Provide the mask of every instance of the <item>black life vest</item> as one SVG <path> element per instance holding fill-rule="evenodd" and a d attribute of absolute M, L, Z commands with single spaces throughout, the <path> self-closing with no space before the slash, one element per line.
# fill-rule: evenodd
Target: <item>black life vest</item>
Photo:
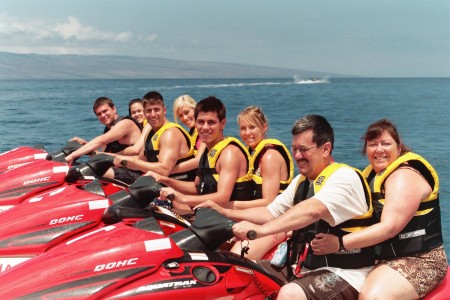
<path fill-rule="evenodd" d="M 123 150 L 132 145 L 121 144 L 118 140 L 112 142 L 107 144 L 105 149 L 104 151 L 108 153 L 117 153 Z M 112 127 L 122 120 L 127 119 L 132 120 L 138 127 L 142 132 L 142 125 L 133 118 L 129 116 L 124 116 L 126 117 L 118 117 L 111 125 L 111 127 L 105 126 L 104 133 L 104 134 L 108 132 L 111 128 Z"/>
<path fill-rule="evenodd" d="M 373 212 L 369 187 L 363 176 L 359 170 L 352 168 L 358 175 L 364 187 L 366 201 L 369 208 L 365 214 L 346 221 L 333 227 L 326 222 L 321 220 L 302 229 L 294 231 L 290 243 L 290 251 L 289 264 L 294 264 L 296 263 L 306 244 L 311 242 L 317 233 L 329 233 L 338 236 L 343 236 L 354 231 L 360 230 L 373 224 L 374 220 L 372 216 Z M 332 267 L 348 269 L 354 269 L 372 266 L 375 262 L 373 247 L 364 248 L 341 251 L 326 255 L 314 255 L 312 250 L 308 251 L 304 265 L 307 268 L 311 270 L 327 266 Z M 344 164 L 333 163 L 323 170 L 310 186 L 309 181 L 303 176 L 300 178 L 294 198 L 294 205 L 302 201 L 312 197 L 316 193 L 326 184 L 326 180 L 338 169 L 342 167 L 350 167 Z"/>

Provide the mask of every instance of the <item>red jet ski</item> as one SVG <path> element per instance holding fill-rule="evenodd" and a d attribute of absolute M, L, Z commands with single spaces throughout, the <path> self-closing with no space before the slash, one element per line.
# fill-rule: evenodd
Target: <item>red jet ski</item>
<path fill-rule="evenodd" d="M 45 252 L 59 244 L 63 243 L 72 238 L 92 232 L 105 230 L 106 226 L 121 221 L 127 224 L 133 224 L 142 219 L 153 216 L 158 220 L 166 235 L 173 233 L 189 226 L 189 222 L 170 211 L 161 207 L 153 206 L 148 207 L 149 202 L 159 196 L 160 186 L 153 177 L 143 176 L 130 186 L 129 190 L 123 190 L 111 195 L 107 198 L 105 194 L 105 188 L 98 179 L 83 186 L 72 185 L 60 187 L 38 195 L 3 213 L 0 219 L 2 230 L 0 230 L 0 272 L 4 272 L 29 259 Z"/>
<path fill-rule="evenodd" d="M 215 251 L 219 246 L 233 236 L 231 229 L 233 222 L 215 211 L 207 208 L 196 211 L 195 221 L 191 227 L 166 236 L 155 218 L 148 218 L 129 226 L 124 223 L 119 223 L 68 241 L 1 274 L 0 279 L 0 299 L 177 299 L 274 299 L 282 283 L 276 278 L 267 273 L 255 263 L 238 255 L 223 251 Z"/>
<path fill-rule="evenodd" d="M 0 212 L 3 212 L 23 202 L 27 199 L 34 197 L 40 193 L 56 188 L 74 184 L 80 186 L 92 181 L 96 178 L 100 178 L 104 186 L 106 195 L 110 195 L 128 186 L 122 182 L 106 179 L 101 177 L 113 164 L 114 157 L 104 154 L 97 154 L 88 161 L 76 166 L 69 168 L 68 163 L 51 160 L 37 160 L 7 171 L 0 174 Z"/>
<path fill-rule="evenodd" d="M 35 160 L 42 160 L 46 158 L 48 154 L 46 150 L 42 147 L 23 146 L 1 153 L 0 154 L 0 174 L 8 170 L 16 168 Z"/>
<path fill-rule="evenodd" d="M 65 157 L 80 148 L 82 145 L 77 142 L 73 141 L 69 141 L 63 148 L 55 152 L 49 154 L 44 147 L 39 145 L 34 147 L 28 146 L 23 146 L 1 153 L 0 154 L 0 174 L 7 171 L 15 168 L 20 167 L 28 163 L 38 160 L 51 160 L 65 163 Z"/>

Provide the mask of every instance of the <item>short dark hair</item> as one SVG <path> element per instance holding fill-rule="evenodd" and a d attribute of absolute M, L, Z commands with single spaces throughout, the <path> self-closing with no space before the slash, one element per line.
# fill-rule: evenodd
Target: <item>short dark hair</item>
<path fill-rule="evenodd" d="M 93 109 L 94 113 L 97 108 L 105 104 L 106 104 L 112 108 L 116 107 L 115 106 L 113 102 L 110 98 L 106 97 L 100 97 L 96 99 L 93 105 Z"/>
<path fill-rule="evenodd" d="M 293 136 L 304 132 L 309 130 L 313 130 L 313 140 L 317 145 L 319 147 L 328 142 L 332 143 L 331 144 L 331 150 L 333 150 L 334 144 L 334 131 L 330 124 L 326 119 L 326 118 L 320 115 L 308 115 L 296 121 L 293 126 L 291 131 Z"/>
<path fill-rule="evenodd" d="M 199 112 L 216 112 L 219 120 L 220 122 L 224 119 L 226 118 L 226 109 L 222 101 L 217 98 L 213 96 L 210 96 L 198 102 L 196 106 L 194 111 L 194 115 L 195 119 L 197 119 Z"/>
<path fill-rule="evenodd" d="M 143 96 L 143 103 L 144 107 L 147 103 L 152 103 L 150 104 L 157 103 L 161 103 L 164 107 L 164 101 L 163 97 L 159 92 L 155 91 L 151 91 L 149 92 Z"/>
<path fill-rule="evenodd" d="M 363 146 L 361 150 L 362 154 L 366 155 L 367 143 L 381 136 L 384 131 L 387 131 L 392 137 L 395 141 L 400 147 L 401 155 L 402 155 L 412 150 L 404 144 L 401 139 L 395 124 L 391 120 L 385 119 L 381 119 L 368 126 L 368 127 L 362 139 L 364 142 Z"/>

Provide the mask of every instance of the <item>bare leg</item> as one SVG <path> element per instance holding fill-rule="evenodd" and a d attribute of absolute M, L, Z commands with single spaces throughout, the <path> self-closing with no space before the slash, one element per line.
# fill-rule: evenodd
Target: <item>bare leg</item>
<path fill-rule="evenodd" d="M 303 290 L 298 284 L 294 283 L 289 283 L 281 287 L 281 288 L 278 295 L 277 300 L 302 300 L 307 299 L 305 294 Z"/>
<path fill-rule="evenodd" d="M 272 248 L 276 246 L 284 240 L 286 235 L 283 233 L 279 233 L 281 234 L 277 234 L 260 238 L 250 241 L 248 245 L 249 249 L 248 254 L 245 256 L 249 259 L 254 260 L 262 259 L 266 253 L 268 253 Z M 230 251 L 240 255 L 241 251 L 241 242 L 236 242 L 233 246 Z"/>
<path fill-rule="evenodd" d="M 394 299 L 400 299 L 404 300 L 411 299 L 419 299 L 419 296 L 409 281 L 399 273 L 388 266 L 384 265 L 380 265 L 370 272 L 363 285 L 359 298 L 361 300 L 366 300 L 381 299 L 385 300 Z"/>

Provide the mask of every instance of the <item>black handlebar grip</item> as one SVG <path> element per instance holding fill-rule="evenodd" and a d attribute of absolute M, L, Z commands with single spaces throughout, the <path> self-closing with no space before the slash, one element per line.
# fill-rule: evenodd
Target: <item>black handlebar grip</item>
<path fill-rule="evenodd" d="M 249 240 L 255 240 L 257 238 L 257 234 L 256 231 L 252 230 L 249 230 L 247 233 L 247 238 L 248 236 Z"/>

